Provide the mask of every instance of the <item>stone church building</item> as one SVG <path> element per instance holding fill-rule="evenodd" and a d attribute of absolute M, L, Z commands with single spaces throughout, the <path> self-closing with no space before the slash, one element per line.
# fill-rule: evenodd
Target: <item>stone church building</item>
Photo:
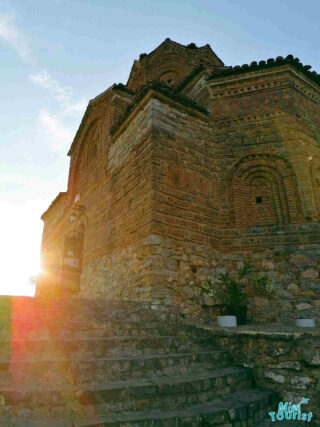
<path fill-rule="evenodd" d="M 278 287 L 278 293 L 272 305 L 258 296 L 254 302 L 268 320 L 281 316 L 288 318 L 301 310 L 318 311 L 320 304 L 320 76 L 291 55 L 238 66 L 226 66 L 208 45 L 198 47 L 192 43 L 185 46 L 166 38 L 156 49 L 134 61 L 127 84 L 115 84 L 90 101 L 69 151 L 70 167 L 67 191 L 59 194 L 43 215 L 42 261 L 44 273 L 37 285 L 37 294 L 69 292 L 88 297 L 173 302 L 183 305 L 188 298 L 192 301 L 198 283 L 222 271 L 233 271 L 244 259 L 252 262 L 259 271 L 266 271 Z"/>

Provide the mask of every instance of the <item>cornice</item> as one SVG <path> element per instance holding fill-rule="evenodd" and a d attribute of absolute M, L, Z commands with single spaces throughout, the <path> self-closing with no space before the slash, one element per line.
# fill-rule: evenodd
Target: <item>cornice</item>
<path fill-rule="evenodd" d="M 228 97 L 239 96 L 243 94 L 250 93 L 273 88 L 293 86 L 314 101 L 320 102 L 320 87 L 310 80 L 303 74 L 290 65 L 287 64 L 281 67 L 268 69 L 264 69 L 256 71 L 251 71 L 245 74 L 241 73 L 240 75 L 237 74 L 218 78 L 213 82 L 209 78 L 209 84 L 212 98 Z M 274 80 L 270 80 L 261 81 L 262 78 L 266 79 L 269 77 Z"/>
<path fill-rule="evenodd" d="M 227 127 L 237 124 L 251 123 L 257 121 L 263 120 L 267 120 L 271 118 L 275 118 L 284 117 L 288 115 L 288 113 L 285 109 L 280 111 L 278 110 L 276 111 L 271 111 L 267 113 L 256 114 L 248 115 L 243 116 L 243 115 L 234 116 L 230 117 L 226 117 L 215 119 L 211 116 L 211 120 L 214 124 L 216 128 L 220 128 Z"/>
<path fill-rule="evenodd" d="M 57 207 L 58 202 L 64 198 L 67 194 L 67 192 L 60 192 L 57 196 L 51 203 L 45 212 L 42 214 L 41 218 L 44 222 L 49 213 L 56 205 Z"/>
<path fill-rule="evenodd" d="M 304 65 L 300 62 L 299 58 L 294 58 L 293 55 L 289 55 L 285 58 L 279 56 L 275 59 L 270 57 L 267 61 L 263 60 L 258 62 L 253 61 L 250 65 L 246 64 L 222 68 L 214 71 L 210 78 L 212 80 L 222 77 L 226 77 L 232 75 L 237 75 L 244 74 L 251 71 L 256 71 L 269 69 L 273 69 L 280 66 L 286 65 L 290 65 L 299 71 L 306 76 L 306 77 L 320 87 L 320 75 L 314 71 L 309 71 L 312 67 L 309 65 Z"/>
<path fill-rule="evenodd" d="M 149 82 L 149 84 L 143 87 L 141 91 L 137 95 L 133 104 L 128 107 L 127 111 L 121 119 L 111 128 L 110 133 L 114 140 L 125 129 L 135 116 L 146 104 L 151 99 L 156 99 L 170 104 L 176 108 L 182 109 L 190 114 L 195 115 L 203 119 L 207 119 L 208 111 L 192 100 L 173 90 L 169 87 L 156 81 L 157 82 Z"/>
<path fill-rule="evenodd" d="M 114 84 L 105 91 L 89 101 L 87 108 L 75 136 L 68 153 L 68 157 L 72 155 L 78 140 L 81 138 L 81 132 L 85 129 L 89 115 L 90 111 L 95 107 L 106 101 L 110 100 L 113 95 L 118 94 L 122 95 L 126 95 L 127 100 L 131 101 L 131 99 L 133 92 L 126 88 L 123 84 L 119 83 L 120 84 Z"/>

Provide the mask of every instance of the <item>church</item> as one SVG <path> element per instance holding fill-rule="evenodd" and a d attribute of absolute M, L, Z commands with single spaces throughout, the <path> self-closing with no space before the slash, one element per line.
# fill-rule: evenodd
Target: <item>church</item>
<path fill-rule="evenodd" d="M 75 294 L 83 297 L 136 300 L 183 304 L 186 299 L 192 298 L 196 285 L 222 269 L 232 270 L 245 259 L 252 262 L 258 270 L 266 271 L 274 281 L 282 284 L 282 293 L 271 305 L 256 298 L 260 319 L 288 318 L 300 309 L 319 310 L 320 219 L 320 75 L 291 55 L 237 66 L 226 66 L 208 44 L 198 48 L 193 42 L 186 46 L 166 38 L 156 49 L 134 61 L 127 84 L 115 84 L 90 101 L 69 151 L 70 165 L 67 192 L 61 192 L 42 215 L 44 226 L 41 252 L 43 273 L 37 283 L 37 294 Z M 300 285 L 306 281 L 314 284 L 313 288 Z"/>

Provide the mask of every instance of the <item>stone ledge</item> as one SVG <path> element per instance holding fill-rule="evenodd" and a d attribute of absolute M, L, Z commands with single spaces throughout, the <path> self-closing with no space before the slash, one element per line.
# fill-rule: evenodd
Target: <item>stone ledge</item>
<path fill-rule="evenodd" d="M 307 338 L 320 337 L 320 327 L 310 328 L 298 328 L 294 326 L 283 326 L 279 327 L 278 325 L 260 326 L 262 325 L 245 325 L 241 326 L 238 326 L 234 328 L 225 328 L 217 326 L 205 326 L 204 328 L 212 331 L 216 334 L 222 336 L 234 336 L 239 335 L 246 336 L 269 339 L 273 340 L 273 339 L 286 341 L 293 340 L 297 340 Z"/>

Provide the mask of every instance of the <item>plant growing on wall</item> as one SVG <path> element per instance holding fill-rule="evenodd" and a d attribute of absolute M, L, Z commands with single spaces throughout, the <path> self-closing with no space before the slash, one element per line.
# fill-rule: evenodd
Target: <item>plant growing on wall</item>
<path fill-rule="evenodd" d="M 228 272 L 219 274 L 216 281 L 208 279 L 200 284 L 200 294 L 205 295 L 213 295 L 223 306 L 223 314 L 238 316 L 238 324 L 245 323 L 246 318 L 248 294 L 251 293 L 258 295 L 265 294 L 271 292 L 273 288 L 273 284 L 266 274 L 260 274 L 254 273 L 252 264 L 244 263 L 243 267 L 233 275 Z"/>

